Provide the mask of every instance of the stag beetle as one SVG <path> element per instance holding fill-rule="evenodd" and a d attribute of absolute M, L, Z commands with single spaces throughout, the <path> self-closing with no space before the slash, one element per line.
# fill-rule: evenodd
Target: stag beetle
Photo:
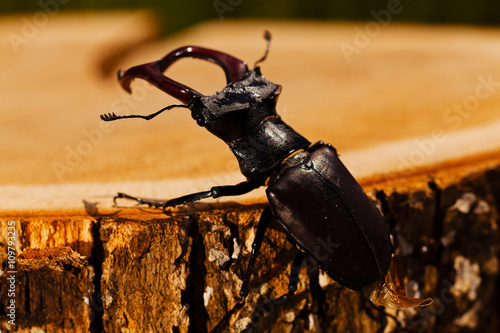
<path fill-rule="evenodd" d="M 258 64 L 266 59 L 270 46 L 270 33 L 266 31 L 267 48 L 263 56 L 256 62 L 253 70 L 249 70 L 245 62 L 225 53 L 197 46 L 181 47 L 168 54 L 161 60 L 133 67 L 124 72 L 118 71 L 119 82 L 127 92 L 131 92 L 130 84 L 133 79 L 142 78 L 185 104 L 168 106 L 148 116 L 106 114 L 101 116 L 102 121 L 110 121 L 126 118 L 142 118 L 148 120 L 173 107 L 190 108 L 193 120 L 226 143 L 237 159 L 242 173 L 247 180 L 236 185 L 216 186 L 207 191 L 199 192 L 166 201 L 150 200 L 119 193 L 114 199 L 123 198 L 163 209 L 194 202 L 205 198 L 242 195 L 261 186 L 267 186 L 266 192 L 269 203 L 261 215 L 240 294 L 238 305 L 233 310 L 241 306 L 248 293 L 249 280 L 269 221 L 274 217 L 300 249 L 292 267 L 299 267 L 306 254 L 311 256 L 327 274 L 342 285 L 353 290 L 359 290 L 372 285 L 370 297 L 374 303 L 396 308 L 430 305 L 431 299 L 421 300 L 406 296 L 398 281 L 394 282 L 388 273 L 394 252 L 389 232 L 381 214 L 340 160 L 334 147 L 321 141 L 313 144 L 286 124 L 276 112 L 275 107 L 282 87 L 263 78 Z M 167 77 L 163 73 L 173 62 L 184 57 L 198 58 L 216 63 L 224 70 L 228 86 L 211 96 L 205 96 L 195 90 Z M 289 292 L 281 297 L 280 301 L 290 298 L 297 289 L 299 270 L 293 268 L 290 274 Z"/>

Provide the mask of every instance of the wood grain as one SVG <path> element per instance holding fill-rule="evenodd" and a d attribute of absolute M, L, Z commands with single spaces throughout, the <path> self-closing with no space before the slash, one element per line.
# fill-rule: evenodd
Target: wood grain
<path fill-rule="evenodd" d="M 262 32 L 267 28 L 274 34 L 269 58 L 262 65 L 263 74 L 270 80 L 283 85 L 283 92 L 278 103 L 278 111 L 287 122 L 312 141 L 323 140 L 333 144 L 339 151 L 344 162 L 359 180 L 438 165 L 451 160 L 469 160 L 471 156 L 489 153 L 494 160 L 500 148 L 500 79 L 498 29 L 451 26 L 440 27 L 390 24 L 363 44 L 357 31 L 364 31 L 365 23 L 241 21 L 217 21 L 204 23 L 167 38 L 147 42 L 154 33 L 154 21 L 144 14 L 116 14 L 58 15 L 25 44 L 19 45 L 17 53 L 9 43 L 2 44 L 1 60 L 5 67 L 4 80 L 0 82 L 3 99 L 0 155 L 5 163 L 0 164 L 0 211 L 83 209 L 82 199 L 99 197 L 109 206 L 109 198 L 118 190 L 151 197 L 170 197 L 242 180 L 236 161 L 224 143 L 196 125 L 185 110 L 175 109 L 151 121 L 127 120 L 106 124 L 99 119 L 99 114 L 110 112 L 148 114 L 177 101 L 139 81 L 134 82 L 135 93 L 131 96 L 120 90 L 114 75 L 117 69 L 155 60 L 177 47 L 188 44 L 199 45 L 225 51 L 247 61 L 250 65 L 261 56 L 265 47 Z M 182 60 L 167 74 L 209 95 L 225 86 L 223 74 L 217 66 L 194 60 Z M 22 31 L 19 17 L 5 21 L 0 27 L 4 33 Z M 348 56 L 344 53 L 347 45 L 358 50 Z M 248 198 L 263 198 L 261 192 Z"/>

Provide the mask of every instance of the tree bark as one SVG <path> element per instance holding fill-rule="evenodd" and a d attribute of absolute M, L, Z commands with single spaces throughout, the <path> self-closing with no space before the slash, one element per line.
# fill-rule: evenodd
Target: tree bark
<path fill-rule="evenodd" d="M 264 204 L 246 205 L 236 203 L 196 204 L 164 214 L 151 209 L 144 211 L 128 209 L 107 217 L 95 212 L 92 220 L 56 221 L 53 217 L 37 221 L 13 217 L 2 220 L 2 231 L 8 222 L 14 220 L 18 228 L 21 251 L 17 258 L 16 329 L 21 331 L 36 327 L 48 332 L 103 330 L 107 332 L 126 330 L 133 332 L 202 332 L 212 329 L 236 303 L 257 223 Z M 264 307 L 265 301 L 276 298 L 286 293 L 291 262 L 297 250 L 288 240 L 278 224 L 272 223 L 267 233 L 250 284 L 250 293 L 244 306 L 231 317 L 230 332 L 239 332 L 254 318 L 257 332 L 376 332 L 383 329 L 425 332 L 497 332 L 500 310 L 498 297 L 500 277 L 499 273 L 500 235 L 498 230 L 500 199 L 500 166 L 468 174 L 455 183 L 440 185 L 437 179 L 428 182 L 426 187 L 415 191 L 387 190 L 384 183 L 376 182 L 365 184 L 383 213 L 392 233 L 397 251 L 397 259 L 410 296 L 433 298 L 434 303 L 428 307 L 403 311 L 384 310 L 398 319 L 398 324 L 381 309 L 372 308 L 361 293 L 348 290 L 333 281 L 310 261 L 301 268 L 299 289 L 291 300 L 279 307 Z M 56 230 L 62 231 L 47 237 L 45 250 L 33 250 L 32 246 L 39 247 L 42 230 Z M 79 243 L 71 236 L 61 243 L 61 235 L 92 235 L 91 239 Z M 2 294 L 6 294 L 8 283 L 5 273 L 1 278 Z M 8 298 L 3 298 L 5 315 Z M 71 250 L 69 246 L 82 252 L 85 256 Z M 4 328 L 8 318 L 3 315 Z"/>

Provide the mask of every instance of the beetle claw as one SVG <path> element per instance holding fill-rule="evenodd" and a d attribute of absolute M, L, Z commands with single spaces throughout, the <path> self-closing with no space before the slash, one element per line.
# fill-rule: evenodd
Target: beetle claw
<path fill-rule="evenodd" d="M 127 194 L 126 193 L 118 192 L 116 196 L 113 198 L 114 206 L 117 206 L 117 199 L 125 199 L 132 200 L 137 202 L 137 205 L 147 205 L 148 207 L 157 208 L 161 208 L 165 211 L 167 207 L 172 207 L 174 206 L 168 205 L 168 200 L 167 202 L 160 200 L 154 200 L 144 199 L 139 197 L 135 197 Z"/>
<path fill-rule="evenodd" d="M 121 192 L 118 192 L 116 196 L 114 196 L 113 201 L 115 206 L 117 206 L 117 199 L 118 199 L 122 198 L 136 201 L 138 204 L 142 204 L 143 203 L 141 198 L 137 198 Z"/>
<path fill-rule="evenodd" d="M 115 120 L 119 118 L 119 116 L 118 116 L 114 113 L 109 113 L 101 115 L 100 114 L 100 118 L 104 121 L 111 121 Z"/>

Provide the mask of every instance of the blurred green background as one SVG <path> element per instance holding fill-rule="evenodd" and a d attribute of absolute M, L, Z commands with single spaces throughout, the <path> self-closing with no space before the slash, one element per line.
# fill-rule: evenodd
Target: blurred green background
<path fill-rule="evenodd" d="M 394 21 L 455 24 L 490 25 L 500 25 L 500 0 L 357 0 L 345 1 L 311 0 L 306 1 L 290 0 L 180 0 L 173 1 L 151 0 L 140 1 L 136 0 L 118 1 L 114 0 L 2 0 L 0 4 L 0 14 L 31 12 L 38 11 L 45 6 L 53 9 L 57 5 L 61 11 L 122 9 L 147 8 L 154 10 L 162 20 L 162 30 L 163 34 L 175 32 L 200 21 L 211 19 L 259 18 L 280 19 L 335 20 L 374 20 L 372 13 L 386 9 L 391 5 L 402 7 L 402 11 L 393 17 Z"/>

